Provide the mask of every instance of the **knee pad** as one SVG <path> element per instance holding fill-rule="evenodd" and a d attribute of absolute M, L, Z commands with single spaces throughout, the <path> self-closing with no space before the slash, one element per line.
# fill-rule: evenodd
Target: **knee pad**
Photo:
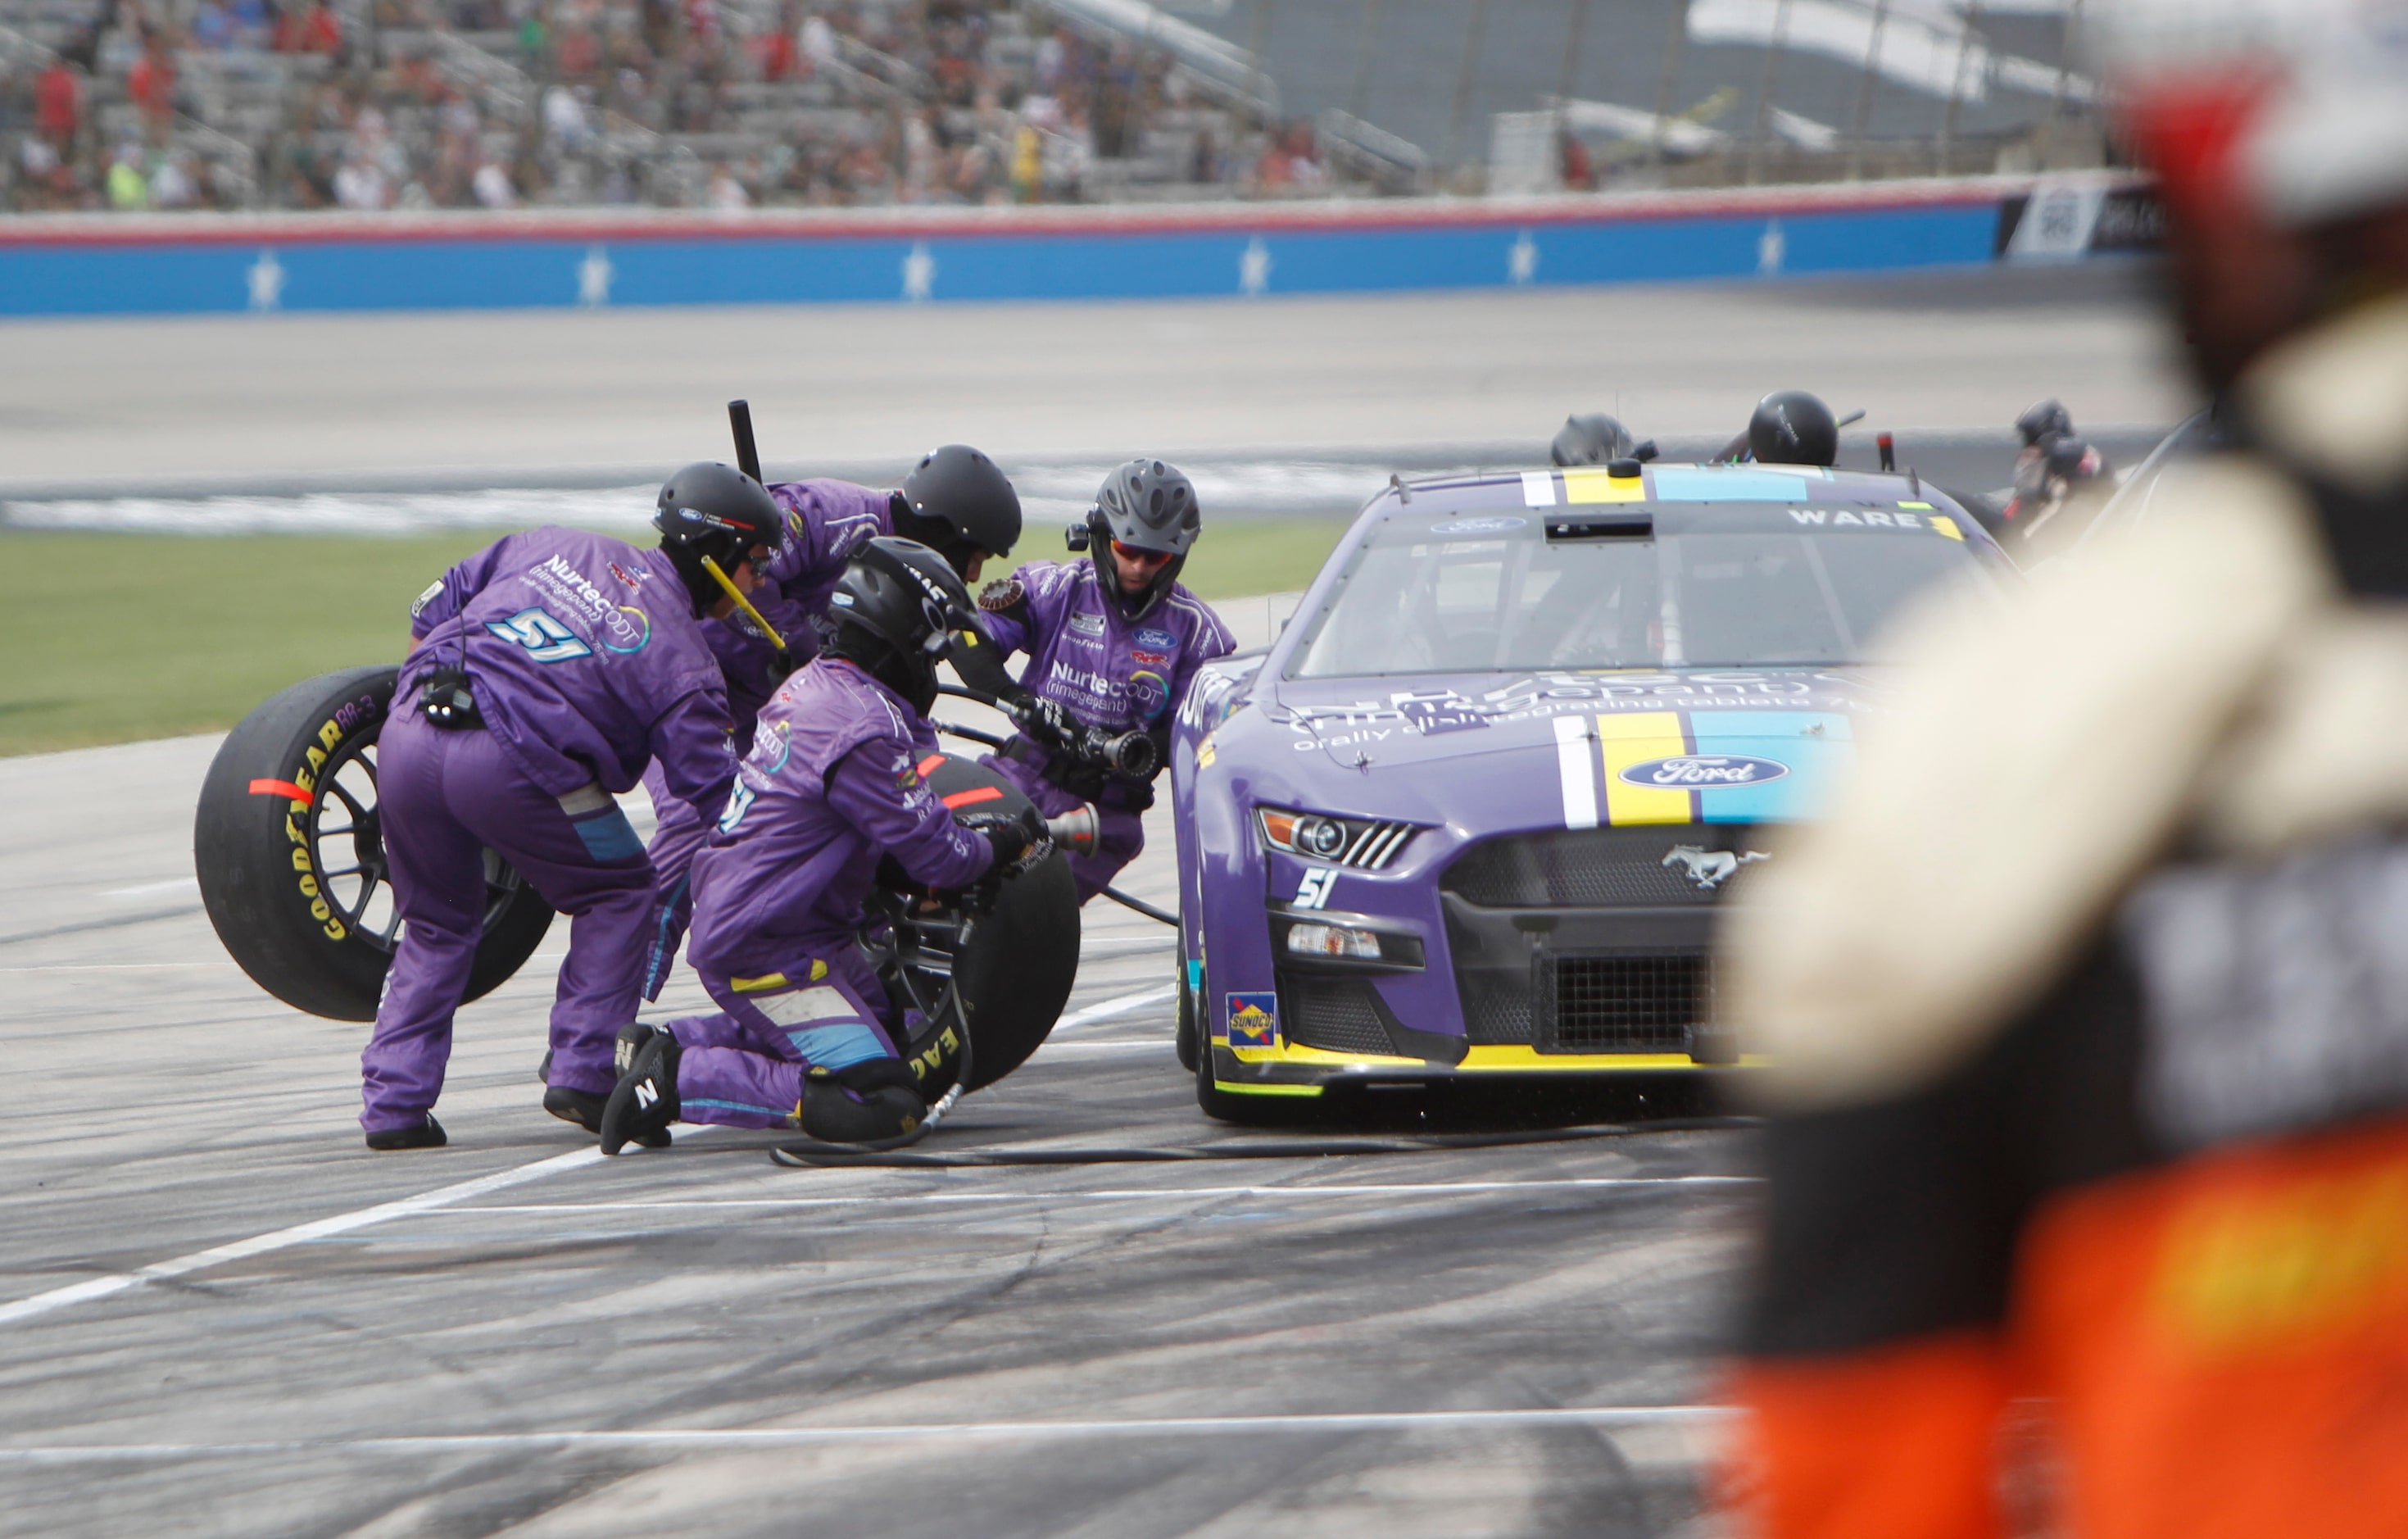
<path fill-rule="evenodd" d="M 927 1113 L 928 1101 L 909 1086 L 910 1074 L 896 1059 L 872 1060 L 890 1069 L 866 1088 L 856 1089 L 838 1074 L 814 1067 L 805 1077 L 799 1120 L 804 1132 L 815 1139 L 833 1143 L 867 1143 L 901 1137 L 914 1131 Z M 852 1065 L 844 1074 L 858 1080 L 867 1078 L 852 1072 L 872 1065 Z"/>

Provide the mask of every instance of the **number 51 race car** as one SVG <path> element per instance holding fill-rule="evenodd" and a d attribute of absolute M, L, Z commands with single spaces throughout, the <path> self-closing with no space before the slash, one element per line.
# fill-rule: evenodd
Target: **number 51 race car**
<path fill-rule="evenodd" d="M 1211 664 L 1197 679 L 1176 722 L 1170 767 L 1180 843 L 1181 1051 L 1206 1113 L 1243 1119 L 1349 1086 L 1473 1076 L 1700 1070 L 1742 1061 L 1735 1031 L 1715 1017 L 1709 953 L 1715 906 L 1743 895 L 1768 852 L 1758 828 L 1807 815 L 1852 751 L 1854 714 L 1879 680 L 1866 644 L 1906 600 L 1935 584 L 1959 604 L 1992 604 L 2011 569 L 2001 552 L 1955 501 L 1909 477 L 1786 466 L 1613 466 L 1396 483 L 1366 506 L 1268 652 Z"/>

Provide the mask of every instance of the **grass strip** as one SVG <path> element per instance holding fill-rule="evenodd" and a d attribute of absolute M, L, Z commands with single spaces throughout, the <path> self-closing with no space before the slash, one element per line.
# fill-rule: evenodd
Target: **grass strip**
<path fill-rule="evenodd" d="M 396 539 L 335 536 L 167 537 L 75 532 L 0 531 L 0 756 L 229 728 L 263 699 L 299 679 L 343 667 L 399 660 L 406 643 L 409 601 L 450 566 L 502 536 L 489 530 Z M 1315 518 L 1221 523 L 1211 527 L 1186 566 L 1182 581 L 1207 599 L 1300 588 L 1308 583 L 1345 527 L 1343 520 Z M 1023 541 L 1022 559 L 1066 559 L 1047 528 Z"/>

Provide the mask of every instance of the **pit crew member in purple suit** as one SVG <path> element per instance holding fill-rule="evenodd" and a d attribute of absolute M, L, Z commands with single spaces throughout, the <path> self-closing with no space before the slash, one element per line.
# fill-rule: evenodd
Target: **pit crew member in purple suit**
<path fill-rule="evenodd" d="M 628 1142 L 659 1142 L 674 1120 L 800 1129 L 817 1139 L 855 1143 L 899 1137 L 917 1128 L 959 1053 L 951 1037 L 908 1064 L 899 1050 L 903 1025 L 854 937 L 869 921 L 868 897 L 885 858 L 929 890 L 966 889 L 1046 846 L 1035 813 L 980 825 L 957 819 L 925 784 L 920 765 L 935 749 L 925 714 L 938 694 L 935 669 L 949 633 L 974 621 L 968 589 L 939 554 L 911 540 L 878 537 L 857 549 L 832 596 L 821 654 L 787 680 L 765 708 L 710 842 L 695 859 L 692 960 L 722 1014 L 620 1029 L 622 1074 L 601 1122 L 601 1149 L 614 1155 Z"/>
<path fill-rule="evenodd" d="M 1054 724 L 1052 732 L 1020 734 L 988 762 L 1021 787 L 1049 818 L 1092 802 L 1097 810 L 1098 836 L 1094 853 L 1069 858 L 1082 903 L 1102 889 L 1144 847 L 1140 815 L 1153 800 L 1152 773 L 1140 777 L 1109 769 L 1065 746 L 1078 726 L 1111 734 L 1142 732 L 1154 739 L 1154 767 L 1166 763 L 1170 723 L 1197 668 L 1233 650 L 1233 639 L 1219 618 L 1175 580 L 1201 527 L 1195 488 L 1182 472 L 1159 460 L 1132 460 L 1107 477 L 1082 531 L 1088 561 L 1030 563 L 981 593 L 983 626 L 994 646 L 981 646 L 973 635 L 957 640 L 953 661 L 970 687 L 1005 698 L 1035 700 L 1036 712 Z M 1015 651 L 1029 656 L 1015 683 L 1002 660 Z"/>
<path fill-rule="evenodd" d="M 781 536 L 751 597 L 755 607 L 789 646 L 784 654 L 739 611 L 705 626 L 704 633 L 725 675 L 739 755 L 749 750 L 755 715 L 784 678 L 817 651 L 815 629 L 850 556 L 868 539 L 890 533 L 934 548 L 967 582 L 975 582 L 984 558 L 1007 553 L 1019 538 L 1023 518 L 1014 487 L 989 457 L 970 446 L 946 444 L 922 456 L 897 491 L 885 492 L 833 479 L 774 483 L 767 488 L 783 515 Z M 645 998 L 656 999 L 671 969 L 691 914 L 690 864 L 718 810 L 701 815 L 673 796 L 655 773 L 645 780 L 660 819 L 648 851 L 659 879 L 658 902 L 647 942 Z"/>
<path fill-rule="evenodd" d="M 703 463 L 681 468 L 662 489 L 655 517 L 661 546 L 645 551 L 592 532 L 549 527 L 511 536 L 452 568 L 413 605 L 412 643 L 377 752 L 383 843 L 403 930 L 363 1061 L 363 1126 L 371 1149 L 441 1147 L 447 1138 L 433 1115 L 450 1052 L 452 1020 L 471 970 L 488 900 L 481 850 L 493 848 L 574 924 L 551 1021 L 545 1110 L 595 1129 L 611 1087 L 614 1033 L 636 1011 L 654 882 L 652 864 L 616 801 L 655 760 L 669 793 L 695 806 L 721 806 L 736 767 L 724 683 L 701 631 L 704 616 L 734 607 L 706 564 L 744 588 L 777 534 L 778 510 L 759 485 L 729 467 Z"/>

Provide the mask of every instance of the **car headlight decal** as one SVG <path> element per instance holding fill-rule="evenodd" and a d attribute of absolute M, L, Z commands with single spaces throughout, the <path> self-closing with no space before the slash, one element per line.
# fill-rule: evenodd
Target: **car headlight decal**
<path fill-rule="evenodd" d="M 1258 806 L 1256 822 L 1264 843 L 1271 849 L 1308 859 L 1361 870 L 1380 870 L 1388 865 L 1414 833 L 1414 825 L 1394 820 L 1361 819 Z"/>
<path fill-rule="evenodd" d="M 1286 951 L 1296 955 L 1374 961 L 1381 960 L 1383 955 L 1380 936 L 1374 931 L 1342 926 L 1316 923 L 1302 923 L 1290 926 L 1286 938 Z"/>

